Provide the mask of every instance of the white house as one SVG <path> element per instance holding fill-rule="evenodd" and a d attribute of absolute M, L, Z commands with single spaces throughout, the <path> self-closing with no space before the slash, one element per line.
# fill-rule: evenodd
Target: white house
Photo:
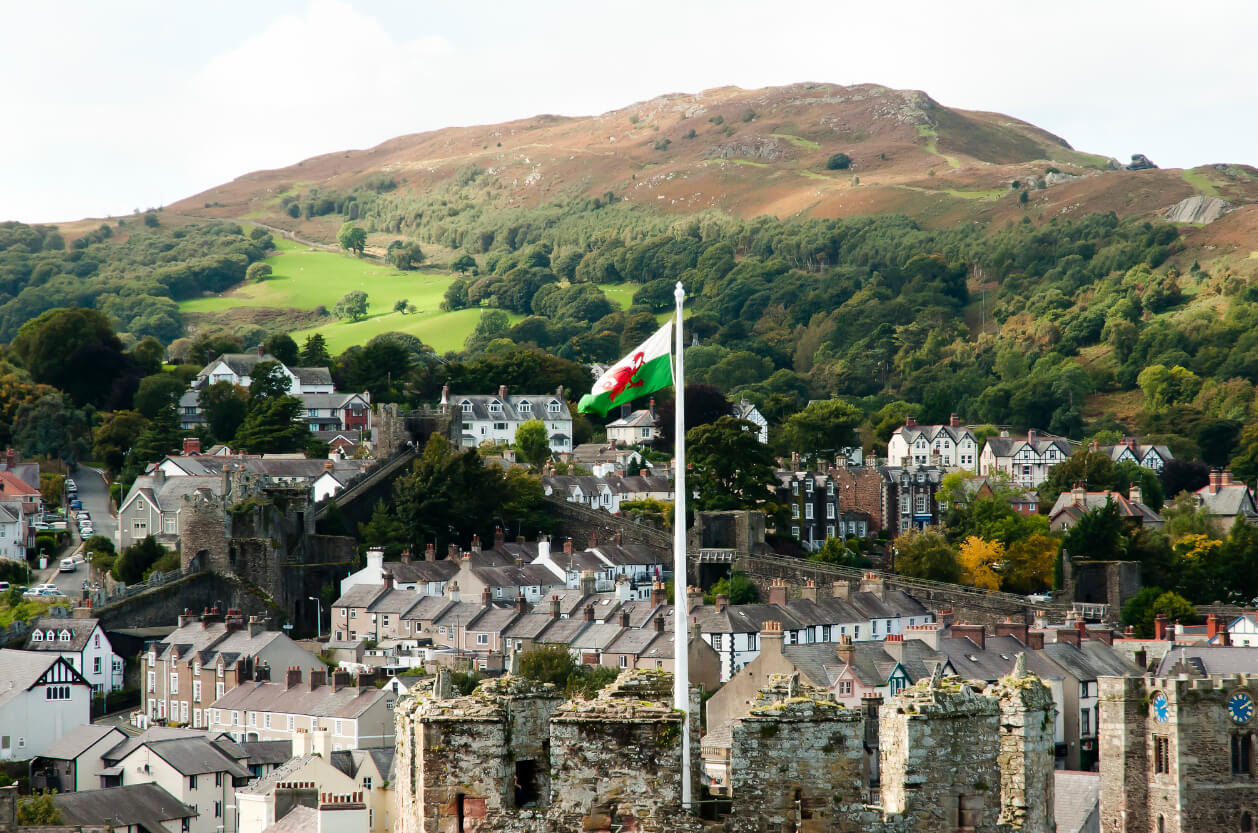
<path fill-rule="evenodd" d="M 1132 462 L 1157 472 L 1161 472 L 1166 463 L 1174 459 L 1172 453 L 1166 445 L 1156 444 L 1141 444 L 1137 437 L 1123 437 L 1119 444 L 1111 446 L 1100 446 L 1094 443 L 1094 449 L 1110 457 L 1113 462 Z"/>
<path fill-rule="evenodd" d="M 236 830 L 236 814 L 232 805 L 236 787 L 245 785 L 251 776 L 247 753 L 228 738 L 201 732 L 157 728 L 122 742 L 102 757 L 109 766 L 101 772 L 102 787 L 155 784 L 180 801 L 196 810 L 198 814 L 185 829 L 189 833 L 231 833 Z"/>
<path fill-rule="evenodd" d="M 89 681 L 95 694 L 104 694 L 123 688 L 124 660 L 113 651 L 109 639 L 101 627 L 98 619 L 42 617 L 34 621 L 24 650 L 55 654 L 64 658 Z"/>
<path fill-rule="evenodd" d="M 71 729 L 32 761 L 30 767 L 32 790 L 54 790 L 58 793 L 100 789 L 100 774 L 106 766 L 103 760 L 104 754 L 126 740 L 127 736 L 118 727 L 89 723 Z"/>
<path fill-rule="evenodd" d="M 58 655 L 48 653 L 3 649 L 0 653 L 0 680 L 8 683 L 7 687 L 0 682 L 0 760 L 24 760 L 40 755 L 64 734 L 75 727 L 90 721 L 91 685 L 69 662 Z"/>
<path fill-rule="evenodd" d="M 0 558 L 11 560 L 25 560 L 26 548 L 24 531 L 27 525 L 23 515 L 22 504 L 18 501 L 5 501 L 0 503 Z"/>
<path fill-rule="evenodd" d="M 959 468 L 977 472 L 979 451 L 977 440 L 969 428 L 960 424 L 959 416 L 953 414 L 948 425 L 919 426 L 914 418 L 908 417 L 905 425 L 895 430 L 888 442 L 887 465 L 894 467 L 932 464 L 949 468 Z"/>
<path fill-rule="evenodd" d="M 606 426 L 607 442 L 622 446 L 633 446 L 649 444 L 660 435 L 652 401 L 652 408 L 637 410 L 622 416 Z"/>
<path fill-rule="evenodd" d="M 514 442 L 516 429 L 524 422 L 535 419 L 543 422 L 549 435 L 551 450 L 555 453 L 570 453 L 573 449 L 573 420 L 561 387 L 553 394 L 521 395 L 509 396 L 507 386 L 500 386 L 498 395 L 454 395 L 444 387 L 440 406 L 460 408 L 462 420 L 461 446 L 466 447 L 478 447 L 484 444 L 510 444 Z"/>
<path fill-rule="evenodd" d="M 259 349 L 256 353 L 224 354 L 212 360 L 198 374 L 191 385 L 196 389 L 224 381 L 247 389 L 251 383 L 251 374 L 259 363 L 279 360 Z M 289 381 L 289 393 L 296 396 L 305 393 L 333 393 L 332 378 L 327 368 L 289 367 L 279 363 L 284 374 Z"/>
<path fill-rule="evenodd" d="M 736 418 L 748 421 L 755 425 L 757 438 L 761 444 L 768 444 L 768 422 L 755 405 L 744 398 L 734 405 L 733 414 Z"/>
<path fill-rule="evenodd" d="M 990 437 L 984 445 L 979 461 L 979 474 L 985 477 L 999 471 L 1007 475 L 1015 485 L 1026 488 L 1034 488 L 1047 480 L 1052 468 L 1070 458 L 1072 449 L 1067 439 L 1046 434 L 1031 429 L 1025 437 L 1012 437 L 1003 429 L 998 437 Z"/>
<path fill-rule="evenodd" d="M 393 586 L 399 589 L 412 590 L 421 596 L 444 596 L 447 582 L 459 573 L 460 564 L 458 559 L 436 559 L 433 545 L 429 543 L 424 561 L 413 561 L 405 552 L 402 561 L 390 562 L 385 566 L 383 549 L 369 548 L 366 555 L 366 566 L 341 580 L 340 589 L 342 596 L 355 586 L 368 586 L 379 589 L 385 584 L 385 571 L 389 572 L 393 579 Z"/>

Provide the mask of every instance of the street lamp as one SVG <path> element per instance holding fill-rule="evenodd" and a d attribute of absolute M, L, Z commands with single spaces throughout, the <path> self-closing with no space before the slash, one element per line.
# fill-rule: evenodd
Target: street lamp
<path fill-rule="evenodd" d="M 317 640 L 321 640 L 321 601 L 318 597 L 308 597 L 309 600 L 316 602 L 317 608 L 317 618 L 316 622 L 317 630 Z"/>

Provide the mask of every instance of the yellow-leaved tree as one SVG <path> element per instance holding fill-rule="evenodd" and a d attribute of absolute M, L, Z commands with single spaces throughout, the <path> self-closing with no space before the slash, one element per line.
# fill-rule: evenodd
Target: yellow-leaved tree
<path fill-rule="evenodd" d="M 1005 546 L 997 541 L 989 541 L 976 536 L 968 536 L 958 550 L 958 563 L 961 569 L 961 579 L 964 584 L 989 590 L 999 590 L 1000 580 L 995 567 L 1001 565 L 1005 557 Z"/>
<path fill-rule="evenodd" d="M 1053 588 L 1054 567 L 1061 541 L 1055 537 L 1041 533 L 1035 533 L 1010 545 L 1007 550 L 1003 569 L 1001 573 L 1002 589 L 1016 593 L 1029 593 Z"/>

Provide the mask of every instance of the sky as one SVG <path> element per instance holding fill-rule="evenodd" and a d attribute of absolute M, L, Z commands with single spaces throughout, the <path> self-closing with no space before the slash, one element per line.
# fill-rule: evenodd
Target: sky
<path fill-rule="evenodd" d="M 1125 159 L 1142 152 L 1162 167 L 1187 167 L 1218 162 L 1258 164 L 1258 75 L 1251 58 L 1258 5 L 1247 0 L 1193 3 L 1059 0 L 1051 3 L 899 0 L 890 3 L 694 0 L 616 2 L 371 0 L 217 0 L 211 3 L 123 0 L 108 3 L 0 0 L 0 77 L 6 81 L 0 120 L 0 220 L 51 222 L 115 215 L 167 204 L 255 170 L 287 166 L 314 155 L 377 144 L 395 136 L 455 125 L 495 123 L 542 113 L 578 116 L 600 113 L 663 94 L 732 85 L 750 88 L 810 81 L 920 89 L 947 106 L 1003 112 L 1031 122 L 1066 139 L 1075 148 Z"/>

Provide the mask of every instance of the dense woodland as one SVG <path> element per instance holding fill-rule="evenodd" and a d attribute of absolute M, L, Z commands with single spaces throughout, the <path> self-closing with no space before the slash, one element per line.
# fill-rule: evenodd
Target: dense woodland
<path fill-rule="evenodd" d="M 727 400 L 751 399 L 769 419 L 774 452 L 831 448 L 860 439 L 877 450 L 908 414 L 928 424 L 957 413 L 970 424 L 1046 430 L 1078 440 L 1112 441 L 1125 432 L 1167 444 L 1189 467 L 1171 473 L 1174 482 L 1144 484 L 1168 499 L 1199 482 L 1207 465 L 1230 465 L 1239 478 L 1257 477 L 1258 289 L 1187 260 L 1174 225 L 1104 215 L 937 230 L 896 215 L 835 220 L 739 219 L 714 213 L 672 219 L 637 208 L 609 194 L 526 209 L 496 208 L 471 167 L 448 187 L 423 196 L 400 192 L 387 179 L 345 195 L 311 192 L 284 197 L 292 216 L 336 215 L 369 231 L 456 249 L 445 309 L 484 308 L 480 322 L 460 352 L 439 356 L 412 336 L 389 333 L 332 357 L 317 337 L 303 345 L 261 328 L 186 333 L 176 301 L 236 285 L 273 246 L 268 233 L 221 221 L 167 229 L 155 213 L 103 226 L 68 245 L 54 227 L 0 224 L 0 365 L 0 441 L 69 460 L 94 457 L 126 478 L 179 441 L 173 405 L 192 374 L 213 354 L 263 346 L 283 361 L 329 365 L 339 389 L 370 391 L 374 401 L 433 402 L 446 382 L 461 392 L 491 392 L 499 385 L 568 390 L 573 399 L 589 384 L 589 363 L 613 361 L 654 331 L 672 305 L 673 283 L 681 279 L 689 292 L 687 372 L 713 423 Z M 217 390 L 204 404 L 212 413 L 203 438 L 268 450 L 295 450 L 307 440 L 284 428 L 293 404 L 265 394 L 265 383 L 255 397 Z M 1184 588 L 1191 582 L 1168 567 L 1171 538 L 1146 559 L 1163 585 Z M 1125 489 L 1136 474 L 1087 471 L 1081 479 Z M 634 286 L 626 309 L 608 299 L 604 285 Z M 600 437 L 601 423 L 579 418 L 576 441 Z M 1046 583 L 1043 558 L 1019 587 Z M 181 364 L 163 367 L 169 344 L 180 339 Z M 714 425 L 708 438 L 718 449 L 733 436 Z M 818 399 L 836 403 L 825 413 L 804 406 Z M 1044 530 L 1036 529 L 1001 543 L 1010 547 Z M 943 543 L 959 559 L 965 538 Z M 526 316 L 512 326 L 504 310 Z"/>

